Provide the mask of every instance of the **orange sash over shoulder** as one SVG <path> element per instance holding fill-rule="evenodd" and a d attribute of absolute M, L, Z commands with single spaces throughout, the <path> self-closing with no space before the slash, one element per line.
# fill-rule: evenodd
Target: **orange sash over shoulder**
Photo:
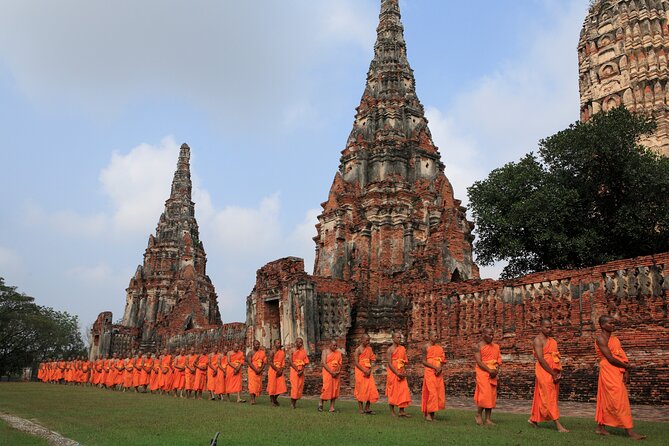
<path fill-rule="evenodd" d="M 358 367 L 355 367 L 355 384 L 354 395 L 357 401 L 362 402 L 369 402 L 373 403 L 377 402 L 379 398 L 379 393 L 372 373 L 368 378 Z M 367 346 L 360 354 L 358 358 L 358 363 L 367 369 L 371 369 L 372 363 L 376 358 L 371 347 Z"/>
<path fill-rule="evenodd" d="M 443 371 L 438 377 L 433 369 L 425 367 L 424 370 L 421 405 L 423 413 L 433 413 L 445 409 L 445 396 L 444 375 Z M 431 365 L 438 367 L 443 365 L 446 360 L 443 348 L 439 345 L 434 345 L 427 348 L 426 362 Z"/>
<path fill-rule="evenodd" d="M 614 366 L 604 357 L 598 346 L 595 342 L 596 353 L 599 361 L 599 373 L 597 399 L 596 414 L 595 419 L 598 424 L 614 427 L 629 429 L 633 428 L 633 423 L 627 389 L 624 380 L 624 375 L 625 369 Z M 610 336 L 608 343 L 609 350 L 613 356 L 621 362 L 628 363 L 629 361 L 625 353 L 622 349 L 621 344 L 618 338 L 614 336 Z"/>
<path fill-rule="evenodd" d="M 304 385 L 304 374 L 300 375 L 292 366 L 290 369 L 291 399 L 299 399 L 302 397 Z M 291 356 L 291 362 L 296 369 L 302 371 L 306 365 L 309 364 L 309 358 L 304 348 L 294 350 Z"/>
<path fill-rule="evenodd" d="M 406 378 L 400 380 L 399 376 L 394 373 L 390 367 L 387 367 L 386 395 L 388 398 L 388 404 L 402 408 L 407 407 L 411 402 L 411 396 Z M 403 372 L 408 361 L 405 347 L 400 345 L 396 348 L 391 356 L 391 360 L 394 367 L 398 372 Z"/>
<path fill-rule="evenodd" d="M 330 400 L 338 398 L 340 393 L 340 375 L 335 379 L 324 367 L 322 370 L 322 378 L 323 382 L 320 400 Z M 340 371 L 342 366 L 342 353 L 338 350 L 329 353 L 326 358 L 326 365 L 334 372 Z"/>
<path fill-rule="evenodd" d="M 530 421 L 534 422 L 551 421 L 559 420 L 560 415 L 558 407 L 559 383 L 554 383 L 551 375 L 537 361 L 535 365 L 535 389 Z M 555 370 L 561 370 L 560 355 L 557 346 L 557 342 L 552 338 L 548 338 L 543 349 L 543 357 L 550 367 Z"/>
<path fill-rule="evenodd" d="M 268 374 L 267 393 L 270 395 L 279 395 L 287 392 L 286 380 L 284 374 L 278 377 L 275 370 L 270 366 L 268 369 Z M 285 368 L 285 350 L 279 350 L 274 353 L 272 360 L 273 365 L 278 368 Z"/>
<path fill-rule="evenodd" d="M 227 373 L 226 374 L 226 383 L 225 385 L 227 394 L 241 392 L 242 388 L 242 373 L 241 368 L 238 374 L 234 374 L 234 368 L 244 363 L 244 354 L 241 350 L 237 352 L 233 352 L 230 356 Z"/>
<path fill-rule="evenodd" d="M 477 407 L 492 409 L 496 407 L 497 389 L 497 378 L 490 378 L 489 374 L 477 365 L 475 370 L 476 372 L 476 388 L 474 398 Z M 499 344 L 491 343 L 480 348 L 481 359 L 484 364 L 491 369 L 495 370 L 502 362 Z"/>
<path fill-rule="evenodd" d="M 249 393 L 257 396 L 262 393 L 262 374 L 257 374 L 250 366 L 248 369 L 248 389 Z M 265 364 L 267 360 L 266 354 L 264 350 L 260 349 L 254 353 L 252 359 L 252 363 L 257 369 L 261 369 Z"/>

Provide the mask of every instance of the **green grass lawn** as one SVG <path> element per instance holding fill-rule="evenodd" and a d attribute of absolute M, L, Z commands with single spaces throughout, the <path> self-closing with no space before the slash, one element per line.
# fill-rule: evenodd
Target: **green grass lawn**
<path fill-rule="evenodd" d="M 303 445 L 442 445 L 447 444 L 470 445 L 532 445 L 543 444 L 614 445 L 631 444 L 621 430 L 613 430 L 614 434 L 604 439 L 594 434 L 593 419 L 564 418 L 563 422 L 573 433 L 558 434 L 550 423 L 536 431 L 527 425 L 527 416 L 498 413 L 493 417 L 499 425 L 492 427 L 479 427 L 474 424 L 472 411 L 448 410 L 441 413 L 437 422 L 429 423 L 423 420 L 419 408 L 409 407 L 410 419 L 391 419 L 384 406 L 376 405 L 377 415 L 357 415 L 357 405 L 351 402 L 337 402 L 338 414 L 317 413 L 315 400 L 300 400 L 297 411 L 289 409 L 289 400 L 281 399 L 282 407 L 271 407 L 267 398 L 261 398 L 257 406 L 224 402 L 183 400 L 159 395 L 121 393 L 98 389 L 33 383 L 1 383 L 0 388 L 0 410 L 35 421 L 85 445 L 206 445 L 216 431 L 221 431 L 219 445 L 261 445 L 280 444 Z M 669 423 L 638 422 L 634 429 L 650 437 L 644 444 L 669 445 Z M 7 444 L 40 444 L 15 436 Z M 5 424 L 0 431 L 3 437 L 9 428 Z"/>

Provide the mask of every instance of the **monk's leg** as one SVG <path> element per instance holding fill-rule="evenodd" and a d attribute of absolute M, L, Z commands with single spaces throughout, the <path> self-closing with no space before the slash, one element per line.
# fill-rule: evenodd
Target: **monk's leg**
<path fill-rule="evenodd" d="M 364 414 L 365 413 L 363 405 L 363 402 L 359 401 L 358 400 L 359 412 L 360 414 Z"/>
<path fill-rule="evenodd" d="M 395 417 L 397 416 L 395 412 L 395 406 L 391 404 L 389 404 L 391 415 L 391 416 Z"/>
<path fill-rule="evenodd" d="M 323 408 L 325 400 L 321 399 L 318 406 L 318 411 L 321 412 L 323 411 Z"/>
<path fill-rule="evenodd" d="M 492 409 L 485 409 L 485 417 L 486 419 L 485 424 L 488 425 L 494 425 L 497 423 L 492 422 L 491 417 L 492 413 Z"/>
<path fill-rule="evenodd" d="M 330 405 L 329 412 L 331 413 L 335 412 L 335 406 L 336 398 L 334 398 L 330 400 Z"/>
<path fill-rule="evenodd" d="M 595 432 L 596 434 L 601 435 L 609 435 L 609 432 L 606 430 L 604 425 L 599 423 Z"/>
<path fill-rule="evenodd" d="M 398 416 L 401 417 L 405 418 L 409 418 L 412 416 L 405 412 L 405 408 L 401 407 L 399 409 Z"/>
<path fill-rule="evenodd" d="M 482 416 L 484 409 L 485 408 L 479 407 L 477 409 L 477 414 L 475 418 L 476 424 L 480 426 L 481 425 L 483 425 L 483 420 Z"/>
<path fill-rule="evenodd" d="M 297 399 L 295 399 L 291 398 L 291 407 L 294 409 L 296 409 L 296 405 Z"/>
<path fill-rule="evenodd" d="M 376 413 L 372 410 L 371 409 L 371 402 L 369 401 L 367 401 L 365 405 L 364 413 L 367 414 L 374 414 Z"/>
<path fill-rule="evenodd" d="M 644 435 L 643 435 L 636 433 L 631 429 L 626 429 L 627 435 L 628 433 L 629 438 L 636 440 L 642 440 L 648 438 Z"/>

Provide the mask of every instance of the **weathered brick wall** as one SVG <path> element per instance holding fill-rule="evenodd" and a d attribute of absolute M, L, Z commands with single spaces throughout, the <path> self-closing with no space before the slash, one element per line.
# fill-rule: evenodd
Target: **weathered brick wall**
<path fill-rule="evenodd" d="M 540 318 L 548 317 L 553 320 L 554 334 L 563 357 L 565 376 L 561 385 L 561 398 L 586 401 L 595 399 L 598 373 L 594 345 L 594 335 L 599 328 L 596 320 L 603 314 L 619 314 L 620 329 L 617 333 L 632 363 L 636 366 L 629 389 L 631 401 L 639 403 L 669 404 L 669 327 L 667 299 L 669 295 L 669 252 L 658 255 L 617 261 L 595 267 L 571 271 L 547 271 L 508 281 L 472 281 L 442 285 L 430 291 L 421 291 L 412 296 L 413 309 L 409 337 L 410 352 L 415 361 L 419 360 L 420 348 L 431 330 L 437 330 L 445 345 L 449 362 L 448 389 L 449 394 L 473 394 L 474 383 L 472 346 L 480 339 L 481 330 L 488 326 L 495 329 L 495 341 L 500 344 L 505 363 L 499 389 L 500 396 L 516 398 L 531 398 L 534 384 L 534 364 L 531 341 L 538 334 Z"/>
<path fill-rule="evenodd" d="M 214 352 L 219 351 L 226 352 L 232 349 L 233 343 L 239 343 L 244 349 L 247 332 L 247 326 L 243 323 L 228 323 L 221 326 L 205 329 L 196 329 L 161 340 L 160 348 L 165 348 L 171 353 L 183 348 L 188 349 L 194 347 L 199 351 L 202 349 L 207 352 Z"/>

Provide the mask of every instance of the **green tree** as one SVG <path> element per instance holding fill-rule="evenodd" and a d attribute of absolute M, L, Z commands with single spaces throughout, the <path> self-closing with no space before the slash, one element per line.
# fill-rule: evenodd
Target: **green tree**
<path fill-rule="evenodd" d="M 488 265 L 504 260 L 509 261 L 501 276 L 509 278 L 540 270 L 577 268 L 599 264 L 618 259 L 669 251 L 669 158 L 657 154 L 638 144 L 639 138 L 653 132 L 656 124 L 652 118 L 630 112 L 622 106 L 605 113 L 597 113 L 588 123 L 578 122 L 539 142 L 539 156 L 530 153 L 517 162 L 513 162 L 492 171 L 485 180 L 475 182 L 468 190 L 470 205 L 477 228 L 478 240 L 475 246 L 478 263 Z"/>
<path fill-rule="evenodd" d="M 25 366 L 34 366 L 40 362 L 50 358 L 68 358 L 85 354 L 84 344 L 82 340 L 77 316 L 72 315 L 35 304 L 34 298 L 18 292 L 16 287 L 6 285 L 4 279 L 0 277 L 0 375 L 17 373 Z"/>

